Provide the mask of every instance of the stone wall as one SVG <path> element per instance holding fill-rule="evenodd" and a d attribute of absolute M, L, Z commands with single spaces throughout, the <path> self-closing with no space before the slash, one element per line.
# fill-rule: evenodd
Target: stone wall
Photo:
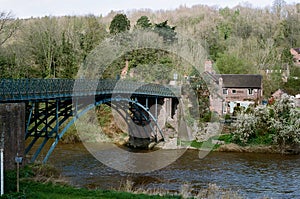
<path fill-rule="evenodd" d="M 25 103 L 11 103 L 9 104 L 0 104 L 0 127 L 1 147 L 4 148 L 4 164 L 5 170 L 11 170 L 16 168 L 15 158 L 17 155 L 20 157 L 24 157 L 25 146 Z M 23 163 L 25 159 L 23 158 Z M 3 141 L 4 138 L 4 143 Z"/>

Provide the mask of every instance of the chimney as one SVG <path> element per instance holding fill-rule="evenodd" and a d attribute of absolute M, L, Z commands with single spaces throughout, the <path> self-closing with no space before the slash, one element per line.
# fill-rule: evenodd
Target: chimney
<path fill-rule="evenodd" d="M 121 79 L 124 79 L 126 76 L 128 71 L 129 63 L 127 59 L 125 62 L 125 67 L 122 69 L 121 74 Z"/>
<path fill-rule="evenodd" d="M 210 60 L 206 60 L 205 63 L 205 72 L 210 72 L 208 73 L 214 74 L 215 72 L 213 70 L 212 65 L 212 61 Z"/>

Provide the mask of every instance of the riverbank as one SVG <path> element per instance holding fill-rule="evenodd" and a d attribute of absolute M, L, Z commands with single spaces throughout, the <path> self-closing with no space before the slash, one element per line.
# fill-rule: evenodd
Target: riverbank
<path fill-rule="evenodd" d="M 232 143 L 228 144 L 221 145 L 214 151 L 221 152 L 232 152 L 251 153 L 262 153 L 275 154 L 294 155 L 299 155 L 299 148 L 294 148 L 289 146 L 284 148 L 281 148 L 277 146 L 273 145 L 261 145 L 241 146 L 234 143 Z"/>
<path fill-rule="evenodd" d="M 186 198 L 226 198 L 241 199 L 242 197 L 236 192 L 222 189 L 214 184 L 209 184 L 207 188 L 204 188 L 199 192 L 195 194 L 190 184 L 183 184 L 180 193 L 173 193 L 160 189 L 152 190 L 134 189 L 130 180 L 127 180 L 120 188 L 120 190 L 106 190 L 82 188 L 71 186 L 67 180 L 63 178 L 56 168 L 50 165 L 30 165 L 20 170 L 20 180 L 19 185 L 20 189 L 17 193 L 16 183 L 17 184 L 15 171 L 9 171 L 5 172 L 5 194 L 0 197 L 2 199 L 27 198 L 37 198 L 41 199 L 45 198 L 71 198 L 69 199 L 80 198 L 108 198 L 106 199 L 114 198 L 125 199 L 129 198 L 134 199 L 158 199 L 165 198 L 169 199 Z"/>
<path fill-rule="evenodd" d="M 111 190 L 107 190 L 80 188 L 70 186 L 68 181 L 65 180 L 55 168 L 49 165 L 30 165 L 20 170 L 20 180 L 19 185 L 20 189 L 18 193 L 17 190 L 16 171 L 9 171 L 5 172 L 5 194 L 2 196 L 0 196 L 1 199 L 26 198 L 37 198 L 41 199 L 45 198 L 68 198 L 72 199 L 77 198 L 106 198 L 108 199 L 113 198 L 128 199 L 126 198 L 141 199 L 145 199 L 149 198 L 153 199 L 168 198 L 181 198 L 180 196 L 172 195 L 164 195 L 152 194 L 152 195 L 140 193 L 132 193 L 123 191 Z"/>
<path fill-rule="evenodd" d="M 14 192 L 0 197 L 1 198 L 37 198 L 41 199 L 45 198 L 68 198 L 72 199 L 79 198 L 77 199 L 88 198 L 90 199 L 95 198 L 105 198 L 109 199 L 114 198 L 126 199 L 130 198 L 135 199 L 148 199 L 175 198 L 182 198 L 179 196 L 166 196 L 168 195 L 163 196 L 155 195 L 137 194 L 108 190 L 91 190 L 83 188 L 78 188 L 72 187 L 68 185 L 61 185 L 50 183 L 40 183 L 32 181 L 23 181 L 20 186 L 24 188 L 18 193 Z"/>
<path fill-rule="evenodd" d="M 280 146 L 268 143 L 258 143 L 254 142 L 253 144 L 242 145 L 244 146 L 238 144 L 233 141 L 233 137 L 232 134 L 222 134 L 222 135 L 210 137 L 207 141 L 201 142 L 196 141 L 196 140 L 188 142 L 182 142 L 184 141 L 179 142 L 180 144 L 181 145 L 176 147 L 180 148 L 184 148 L 197 150 L 212 151 L 219 152 L 252 153 L 258 153 L 275 154 L 292 155 L 296 155 L 300 154 L 300 147 L 298 146 L 293 146 L 287 145 L 284 147 L 280 147 Z"/>

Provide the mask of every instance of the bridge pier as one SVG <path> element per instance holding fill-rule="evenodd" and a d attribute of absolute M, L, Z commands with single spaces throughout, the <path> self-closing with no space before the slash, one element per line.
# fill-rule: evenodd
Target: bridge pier
<path fill-rule="evenodd" d="M 23 161 L 24 163 L 25 141 L 25 103 L 8 103 L 4 104 L 0 104 L 0 124 L 1 146 L 4 150 L 4 170 L 12 170 L 16 168 L 15 157 L 23 157 Z"/>

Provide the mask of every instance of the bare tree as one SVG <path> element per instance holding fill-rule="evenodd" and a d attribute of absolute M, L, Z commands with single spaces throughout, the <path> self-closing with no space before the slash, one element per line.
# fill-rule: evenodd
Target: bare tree
<path fill-rule="evenodd" d="M 1 46 L 10 38 L 11 38 L 18 28 L 20 23 L 19 24 L 19 20 L 14 19 L 13 13 L 9 12 L 0 11 L 0 46 Z"/>

